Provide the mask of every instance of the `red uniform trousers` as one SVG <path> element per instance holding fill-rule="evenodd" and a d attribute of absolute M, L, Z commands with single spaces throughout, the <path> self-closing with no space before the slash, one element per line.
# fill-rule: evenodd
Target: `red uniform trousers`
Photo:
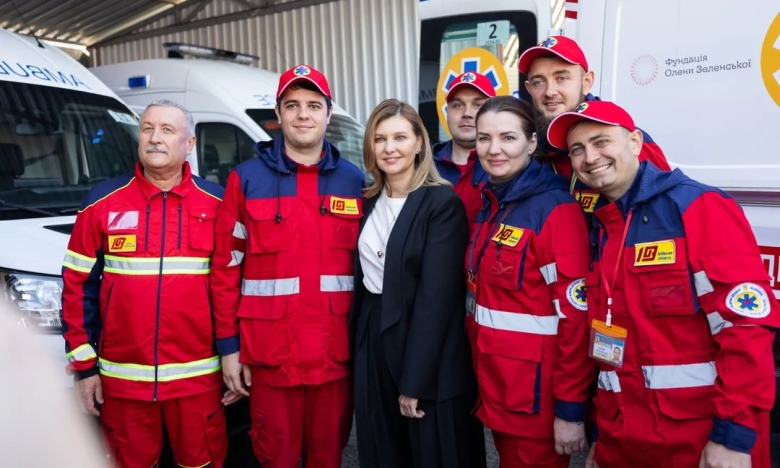
<path fill-rule="evenodd" d="M 301 385 L 286 387 L 262 385 L 259 377 L 255 378 L 255 366 L 253 366 L 253 383 L 250 388 L 250 406 L 252 425 L 249 433 L 252 440 L 254 453 L 264 468 L 298 468 L 302 456 L 305 468 L 341 468 L 341 452 L 348 442 L 352 424 L 351 383 L 347 377 L 317 385 Z"/>
<path fill-rule="evenodd" d="M 550 468 L 569 468 L 570 456 L 564 455 L 558 455 L 555 451 L 554 439 L 534 439 L 524 438 L 497 431 L 492 431 L 495 446 L 499 456 L 501 468 L 527 468 L 531 467 Z"/>
<path fill-rule="evenodd" d="M 221 402 L 222 394 L 220 389 L 189 396 L 156 402 L 116 398 L 105 394 L 100 417 L 104 436 L 117 466 L 121 468 L 151 468 L 158 463 L 163 444 L 163 424 L 168 435 L 175 461 L 180 467 L 195 467 L 222 468 L 226 456 L 228 445 L 224 408 Z"/>

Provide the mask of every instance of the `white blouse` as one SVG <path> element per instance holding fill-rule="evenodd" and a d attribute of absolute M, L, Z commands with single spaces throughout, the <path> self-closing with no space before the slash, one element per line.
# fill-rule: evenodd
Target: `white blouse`
<path fill-rule="evenodd" d="M 393 198 L 387 197 L 385 190 L 382 190 L 374 208 L 367 220 L 358 242 L 360 263 L 364 274 L 363 283 L 369 292 L 376 294 L 382 293 L 384 267 L 386 256 L 386 246 L 394 225 L 407 198 Z"/>

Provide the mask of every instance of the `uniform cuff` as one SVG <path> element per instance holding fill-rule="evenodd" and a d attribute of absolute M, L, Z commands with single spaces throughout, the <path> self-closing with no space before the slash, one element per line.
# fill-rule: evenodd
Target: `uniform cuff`
<path fill-rule="evenodd" d="M 78 381 L 85 379 L 98 374 L 99 370 L 97 366 L 94 366 L 90 368 L 82 371 L 76 371 L 75 374 L 75 380 Z"/>
<path fill-rule="evenodd" d="M 596 424 L 594 420 L 591 424 L 590 430 L 591 442 L 597 442 L 598 440 L 599 433 L 597 424 Z"/>
<path fill-rule="evenodd" d="M 221 356 L 225 356 L 239 352 L 240 349 L 239 336 L 234 336 L 232 337 L 224 338 L 216 340 L 216 345 L 217 351 Z"/>
<path fill-rule="evenodd" d="M 570 422 L 583 422 L 587 419 L 588 409 L 587 402 L 577 403 L 568 402 L 560 400 L 556 400 L 554 404 L 554 416 L 563 420 Z"/>
<path fill-rule="evenodd" d="M 727 420 L 714 418 L 714 424 L 710 436 L 711 441 L 722 445 L 731 450 L 747 454 L 750 454 L 757 438 L 757 432 L 743 425 Z"/>

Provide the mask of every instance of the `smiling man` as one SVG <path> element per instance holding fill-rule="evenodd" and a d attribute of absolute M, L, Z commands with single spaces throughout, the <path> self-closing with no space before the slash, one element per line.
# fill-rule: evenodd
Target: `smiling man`
<path fill-rule="evenodd" d="M 466 207 L 469 222 L 473 222 L 482 206 L 481 190 L 487 180 L 487 175 L 481 166 L 475 151 L 476 143 L 476 128 L 475 117 L 478 110 L 486 100 L 496 95 L 492 82 L 484 75 L 474 72 L 466 72 L 454 78 L 448 85 L 448 89 L 445 99 L 447 103 L 446 113 L 448 130 L 452 136 L 451 140 L 438 143 L 433 147 L 435 165 L 440 175 L 450 182 Z"/>
<path fill-rule="evenodd" d="M 324 75 L 308 65 L 298 65 L 280 75 L 276 111 L 283 135 L 256 145 L 256 158 L 237 166 L 228 178 L 225 199 L 217 220 L 216 248 L 211 279 L 217 320 L 217 347 L 222 357 L 225 381 L 230 390 L 250 397 L 253 449 L 264 468 L 297 466 L 303 453 L 305 468 L 340 468 L 341 452 L 347 441 L 352 421 L 349 373 L 348 313 L 352 302 L 354 258 L 362 209 L 363 174 L 355 165 L 340 157 L 340 151 L 323 138 L 333 110 L 328 82 Z"/>
<path fill-rule="evenodd" d="M 594 197 L 587 194 L 592 192 L 577 182 L 566 153 L 551 146 L 545 138 L 550 122 L 557 116 L 565 112 L 572 111 L 581 103 L 600 100 L 591 93 L 595 78 L 595 72 L 590 69 L 584 53 L 575 41 L 564 36 L 550 36 L 537 45 L 526 50 L 520 57 L 518 63 L 518 70 L 526 76 L 525 86 L 532 99 L 535 112 L 537 131 L 539 138 L 538 154 L 548 158 L 556 172 L 570 180 L 570 190 L 580 201 L 586 211 L 592 211 L 590 203 Z M 649 160 L 661 170 L 670 170 L 665 157 L 659 146 L 652 140 L 648 134 L 640 130 L 643 137 L 639 160 Z"/>
<path fill-rule="evenodd" d="M 166 429 L 177 465 L 221 467 L 228 451 L 219 357 L 215 351 L 213 319 L 210 304 L 208 276 L 214 244 L 214 221 L 223 191 L 220 186 L 193 175 L 186 160 L 195 145 L 194 123 L 190 112 L 172 101 L 158 101 L 149 105 L 141 116 L 138 154 L 140 161 L 133 172 L 99 184 L 90 191 L 78 213 L 63 266 L 63 330 L 70 370 L 75 373 L 83 408 L 101 419 L 101 426 L 115 464 L 120 467 L 157 466 Z"/>
<path fill-rule="evenodd" d="M 575 112 L 564 113 L 552 120 L 547 137 L 552 145 L 568 152 L 575 175 L 603 196 L 595 205 L 596 222 L 591 226 L 592 260 L 586 279 L 589 323 L 592 331 L 589 352 L 600 368 L 596 401 L 598 438 L 595 448 L 595 461 L 600 468 L 678 466 L 712 468 L 769 468 L 769 413 L 774 401 L 774 368 L 772 345 L 780 314 L 753 233 L 739 205 L 726 193 L 688 178 L 678 169 L 672 172 L 661 171 L 649 161 L 639 162 L 643 136 L 627 112 L 611 102 L 594 101 L 581 104 Z M 612 347 L 623 351 L 616 363 Z"/>

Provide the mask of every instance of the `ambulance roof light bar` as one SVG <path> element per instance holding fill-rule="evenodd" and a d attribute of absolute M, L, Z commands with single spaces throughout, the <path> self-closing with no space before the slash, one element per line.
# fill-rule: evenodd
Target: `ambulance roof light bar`
<path fill-rule="evenodd" d="M 261 58 L 257 56 L 204 46 L 193 44 L 174 42 L 167 42 L 162 45 L 168 52 L 168 58 L 182 58 L 189 56 L 200 58 L 212 59 L 229 61 L 251 65 L 257 63 Z"/>

